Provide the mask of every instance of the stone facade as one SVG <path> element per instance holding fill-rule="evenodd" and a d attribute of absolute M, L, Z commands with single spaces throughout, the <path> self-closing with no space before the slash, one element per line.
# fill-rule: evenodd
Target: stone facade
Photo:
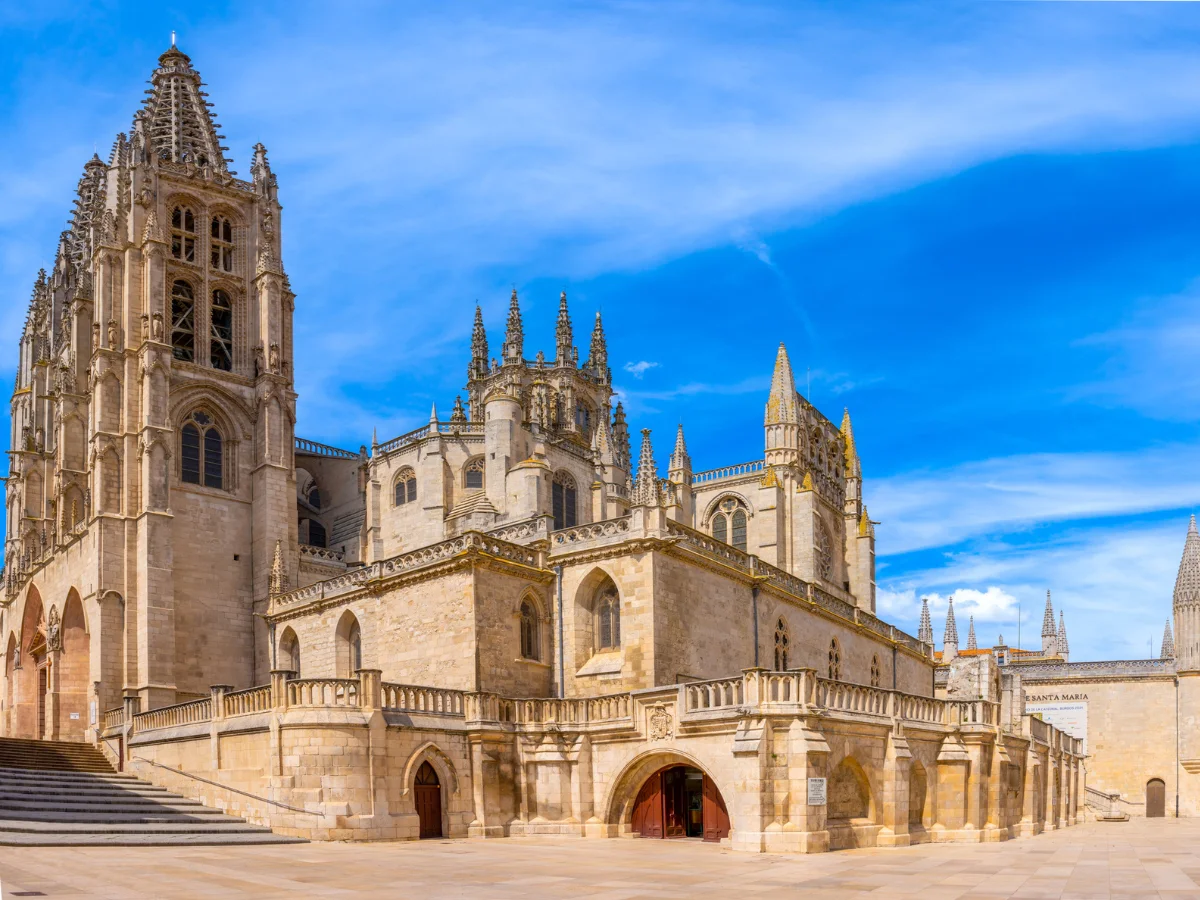
<path fill-rule="evenodd" d="M 764 459 L 694 473 L 681 426 L 663 479 L 646 429 L 634 460 L 624 409 L 615 400 L 600 315 L 581 363 L 566 296 L 560 297 L 554 353 L 526 358 L 519 298 L 514 289 L 498 358 L 477 309 L 464 394 L 416 431 L 351 451 L 293 437 L 292 294 L 282 267 L 280 201 L 264 148 L 255 147 L 251 182 L 233 177 L 190 59 L 173 47 L 160 58 L 147 104 L 108 161 L 91 160 L 52 274 L 39 276 L 19 352 L 1 630 L 6 645 L 0 726 L 4 735 L 97 740 L 118 765 L 290 832 L 320 838 L 655 833 L 729 841 L 736 849 L 800 851 L 945 840 L 999 840 L 1073 823 L 1081 790 L 1079 742 L 1024 714 L 1020 684 L 1005 687 L 990 659 L 959 662 L 950 696 L 936 699 L 932 638 L 915 639 L 875 616 L 875 531 L 864 503 L 862 469 L 848 412 L 837 425 L 797 393 L 786 349 L 780 344 L 764 414 Z"/>

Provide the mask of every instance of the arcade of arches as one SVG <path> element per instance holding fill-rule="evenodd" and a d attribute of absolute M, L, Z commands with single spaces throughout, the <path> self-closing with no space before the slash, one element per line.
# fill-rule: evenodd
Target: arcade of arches
<path fill-rule="evenodd" d="M 91 662 L 89 630 L 78 591 L 70 590 L 62 602 L 46 605 L 36 588 L 29 588 L 18 626 L 11 630 L 6 639 L 3 666 L 5 681 L 2 722 L 6 736 L 38 739 L 82 741 L 92 721 L 95 694 L 89 676 Z"/>

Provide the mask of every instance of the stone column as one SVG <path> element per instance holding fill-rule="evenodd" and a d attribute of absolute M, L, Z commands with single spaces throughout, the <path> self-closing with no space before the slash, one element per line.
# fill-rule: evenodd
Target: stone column
<path fill-rule="evenodd" d="M 968 778 L 972 760 L 959 735 L 955 732 L 944 739 L 937 760 L 937 780 L 936 807 L 933 811 L 935 820 L 932 830 L 932 841 L 946 841 L 958 839 L 967 821 Z"/>
<path fill-rule="evenodd" d="M 909 825 L 909 784 L 912 756 L 901 727 L 897 720 L 888 738 L 885 760 L 880 823 L 883 827 L 878 836 L 878 846 L 893 847 L 910 846 Z"/>

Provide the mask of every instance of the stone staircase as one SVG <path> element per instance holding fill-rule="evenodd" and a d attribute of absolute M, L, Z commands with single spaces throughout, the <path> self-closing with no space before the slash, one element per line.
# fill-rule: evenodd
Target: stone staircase
<path fill-rule="evenodd" d="M 98 750 L 90 745 L 43 741 L 0 739 L 0 846 L 109 846 L 255 844 L 304 842 L 299 838 L 282 836 L 130 776 L 117 774 Z"/>

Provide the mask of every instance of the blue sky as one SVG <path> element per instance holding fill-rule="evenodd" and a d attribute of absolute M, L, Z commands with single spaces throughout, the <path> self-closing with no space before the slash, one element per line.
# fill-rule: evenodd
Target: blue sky
<path fill-rule="evenodd" d="M 697 470 L 761 457 L 763 405 L 776 343 L 786 341 L 800 381 L 831 419 L 850 407 L 878 533 L 880 612 L 914 631 L 920 595 L 935 597 L 935 620 L 954 594 L 961 628 L 974 613 L 981 641 L 1016 637 L 1019 603 L 1025 645 L 1036 643 L 1046 588 L 1065 608 L 1074 659 L 1144 656 L 1161 635 L 1189 512 L 1200 503 L 1200 281 L 1200 11 L 1195 4 L 865 3 L 319 4 L 0 3 L 0 233 L 0 340 L 13 349 L 38 267 L 49 264 L 84 161 L 126 128 L 172 28 L 207 82 L 237 170 L 245 176 L 253 142 L 266 143 L 284 204 L 284 260 L 295 289 L 300 435 L 351 447 L 413 428 L 461 391 L 476 299 L 497 344 L 511 285 L 521 289 L 528 349 L 551 348 L 558 291 L 568 290 L 581 342 L 595 309 L 603 309 L 616 378 L 635 427 L 652 427 L 663 466 L 676 421 L 683 421 Z"/>

